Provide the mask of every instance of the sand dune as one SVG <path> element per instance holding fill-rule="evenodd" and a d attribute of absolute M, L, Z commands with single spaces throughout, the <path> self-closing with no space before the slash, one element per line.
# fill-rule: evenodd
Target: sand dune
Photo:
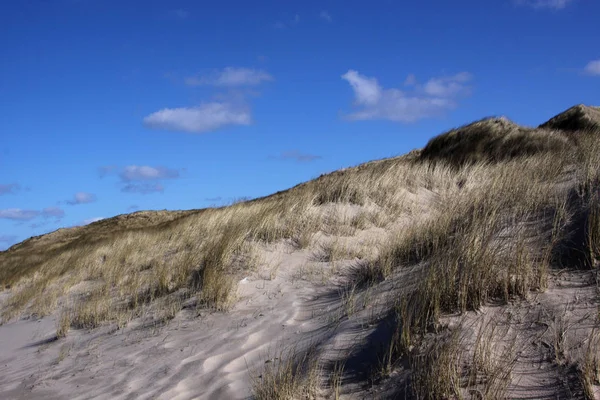
<path fill-rule="evenodd" d="M 26 241 L 1 254 L 4 289 L 0 294 L 0 399 L 166 399 L 409 398 L 513 398 L 517 399 L 600 398 L 600 332 L 597 270 L 600 265 L 600 144 L 593 131 L 598 109 L 576 106 L 537 128 L 523 128 L 503 118 L 482 120 L 433 139 L 426 148 L 403 157 L 376 161 L 327 175 L 275 195 L 220 209 L 176 214 L 146 212 L 130 218 L 124 216 Z M 122 321 L 123 304 L 131 319 Z"/>

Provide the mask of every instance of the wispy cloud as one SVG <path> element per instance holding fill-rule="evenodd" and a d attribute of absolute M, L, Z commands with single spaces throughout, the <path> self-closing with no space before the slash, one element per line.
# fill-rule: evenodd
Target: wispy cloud
<path fill-rule="evenodd" d="M 444 97 L 442 98 L 454 97 L 466 91 L 465 84 L 472 79 L 471 74 L 464 72 L 452 76 L 448 77 L 432 78 L 424 84 L 423 89 L 426 94 L 435 97 Z"/>
<path fill-rule="evenodd" d="M 156 193 L 163 193 L 164 189 L 163 185 L 158 183 L 129 183 L 122 186 L 121 191 L 127 193 L 147 194 Z"/>
<path fill-rule="evenodd" d="M 464 72 L 455 75 L 429 79 L 425 84 L 420 85 L 414 76 L 408 76 L 407 81 L 409 86 L 415 86 L 411 92 L 406 92 L 396 88 L 385 89 L 378 82 L 376 78 L 368 77 L 360 74 L 354 70 L 350 70 L 340 77 L 349 83 L 354 92 L 355 104 L 358 110 L 345 116 L 351 120 L 373 120 L 378 119 L 402 122 L 413 122 L 421 119 L 435 117 L 457 107 L 457 99 L 471 93 L 468 84 L 473 77 L 468 73 Z"/>
<path fill-rule="evenodd" d="M 125 167 L 120 174 L 120 178 L 124 181 L 147 180 L 170 179 L 179 178 L 179 170 L 171 169 L 165 167 L 159 166 L 158 167 L 144 166 L 131 165 Z"/>
<path fill-rule="evenodd" d="M 111 175 L 114 174 L 119 178 L 117 185 L 123 193 L 132 193 L 147 194 L 160 192 L 161 194 L 165 189 L 162 181 L 178 179 L 181 173 L 185 172 L 185 168 L 175 169 L 162 166 L 134 165 L 130 165 L 122 167 L 115 166 L 105 167 L 100 167 L 98 171 L 103 172 L 108 170 Z M 137 204 L 128 208 L 128 211 L 138 208 Z"/>
<path fill-rule="evenodd" d="M 42 210 L 41 215 L 45 218 L 49 218 L 53 217 L 57 219 L 62 219 L 65 215 L 65 211 L 58 207 L 47 207 Z"/>
<path fill-rule="evenodd" d="M 14 194 L 20 190 L 20 185 L 15 183 L 10 183 L 12 184 L 0 184 L 0 195 L 10 194 Z"/>
<path fill-rule="evenodd" d="M 514 0 L 517 5 L 527 6 L 531 7 L 535 9 L 549 9 L 560 10 L 566 8 L 570 4 L 574 2 L 574 0 Z"/>
<path fill-rule="evenodd" d="M 272 81 L 273 78 L 270 74 L 263 70 L 247 68 L 231 67 L 227 67 L 222 70 L 213 72 L 208 74 L 185 78 L 185 83 L 190 86 L 198 86 L 207 85 L 223 87 L 255 86 L 268 81 Z"/>
<path fill-rule="evenodd" d="M 121 192 L 143 194 L 160 193 L 164 192 L 164 186 L 160 183 L 155 181 L 179 178 L 180 174 L 178 170 L 174 169 L 170 169 L 162 166 L 155 167 L 147 166 L 140 166 L 133 165 L 124 167 L 119 175 L 123 184 L 121 188 Z"/>
<path fill-rule="evenodd" d="M 5 219 L 17 221 L 23 221 L 21 222 L 32 220 L 38 217 L 49 218 L 55 217 L 57 220 L 63 218 L 65 215 L 65 211 L 58 207 L 53 206 L 45 208 L 41 211 L 28 209 L 15 208 L 11 208 L 5 209 L 0 210 L 0 219 Z"/>
<path fill-rule="evenodd" d="M 302 163 L 307 162 L 315 161 L 323 158 L 318 155 L 309 154 L 307 153 L 303 153 L 297 150 L 292 150 L 279 153 L 281 154 L 272 158 L 283 160 L 291 160 Z"/>
<path fill-rule="evenodd" d="M 79 192 L 74 195 L 72 200 L 67 200 L 67 204 L 72 205 L 85 204 L 95 202 L 97 199 L 96 195 L 91 193 L 83 192 Z"/>
<path fill-rule="evenodd" d="M 594 60 L 589 62 L 584 68 L 584 72 L 589 75 L 596 76 L 600 76 L 600 59 L 596 60 Z"/>
<path fill-rule="evenodd" d="M 324 10 L 320 12 L 319 17 L 324 20 L 328 22 L 332 22 L 332 18 L 330 14 L 326 11 Z"/>
<path fill-rule="evenodd" d="M 252 121 L 251 113 L 247 98 L 257 94 L 256 89 L 249 89 L 268 81 L 272 81 L 273 77 L 265 70 L 237 67 L 227 67 L 221 70 L 216 70 L 208 73 L 186 78 L 185 83 L 189 86 L 211 86 L 222 90 L 214 94 L 211 101 L 204 102 L 196 106 L 173 108 L 164 108 L 146 116 L 143 120 L 144 125 L 149 128 L 192 133 L 201 133 L 213 131 L 228 126 L 251 125 Z"/>
<path fill-rule="evenodd" d="M 5 209 L 0 210 L 0 219 L 6 219 L 20 221 L 24 221 L 31 220 L 39 216 L 40 212 L 35 210 L 31 210 L 16 208 L 11 208 Z"/>
<path fill-rule="evenodd" d="M 166 108 L 146 116 L 143 121 L 146 126 L 150 128 L 193 133 L 202 133 L 216 130 L 223 127 L 233 125 L 250 125 L 252 121 L 251 115 L 249 109 L 242 105 L 237 105 L 225 102 L 214 102 L 202 104 L 196 107 L 180 108 Z"/>

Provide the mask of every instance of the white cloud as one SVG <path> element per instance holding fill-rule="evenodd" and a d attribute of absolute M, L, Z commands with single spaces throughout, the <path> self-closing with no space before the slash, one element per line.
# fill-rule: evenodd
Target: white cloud
<path fill-rule="evenodd" d="M 453 76 L 449 77 L 433 78 L 426 82 L 423 88 L 427 95 L 439 97 L 452 97 L 459 94 L 465 90 L 464 84 L 471 79 L 471 74 L 463 72 Z"/>
<path fill-rule="evenodd" d="M 36 218 L 40 213 L 35 210 L 26 210 L 18 208 L 10 208 L 6 209 L 0 210 L 0 218 L 4 219 L 17 220 L 25 221 L 26 220 L 30 220 Z"/>
<path fill-rule="evenodd" d="M 458 98 L 469 94 L 468 82 L 473 78 L 469 73 L 464 72 L 451 76 L 432 78 L 423 85 L 419 85 L 414 75 L 409 75 L 404 85 L 415 86 L 414 90 L 409 93 L 395 88 L 385 89 L 381 87 L 376 79 L 367 77 L 353 70 L 349 70 L 346 74 L 342 75 L 342 79 L 348 81 L 354 92 L 355 102 L 360 109 L 346 116 L 352 120 L 364 120 L 381 119 L 402 122 L 412 122 L 422 119 L 438 116 L 456 107 Z"/>
<path fill-rule="evenodd" d="M 528 6 L 537 9 L 551 9 L 558 10 L 563 9 L 575 0 L 516 0 L 516 4 Z"/>
<path fill-rule="evenodd" d="M 74 195 L 73 200 L 71 200 L 67 201 L 67 204 L 73 205 L 91 203 L 95 201 L 96 201 L 96 197 L 94 194 L 90 193 L 83 192 L 79 192 Z"/>
<path fill-rule="evenodd" d="M 234 105 L 226 102 L 214 102 L 202 104 L 196 107 L 182 108 L 166 108 L 146 116 L 143 121 L 146 126 L 157 129 L 161 129 L 194 133 L 201 133 L 215 130 L 222 127 L 230 125 L 248 125 L 252 123 L 250 112 L 246 107 Z"/>
<path fill-rule="evenodd" d="M 380 101 L 382 94 L 382 89 L 375 78 L 369 78 L 358 73 L 357 71 L 349 70 L 346 74 L 342 75 L 342 79 L 348 81 L 354 90 L 356 102 L 363 105 L 375 105 Z"/>
<path fill-rule="evenodd" d="M 190 86 L 210 85 L 223 87 L 246 86 L 255 86 L 267 81 L 272 81 L 273 77 L 265 71 L 261 70 L 246 68 L 227 67 L 220 71 L 216 71 L 208 75 L 185 78 L 185 83 Z"/>
<path fill-rule="evenodd" d="M 600 59 L 591 61 L 585 66 L 584 71 L 587 74 L 596 76 L 600 76 Z"/>
<path fill-rule="evenodd" d="M 332 22 L 332 18 L 330 14 L 326 11 L 324 10 L 320 12 L 319 16 L 320 18 L 329 22 Z"/>
<path fill-rule="evenodd" d="M 212 101 L 203 103 L 195 107 L 165 108 L 146 116 L 143 121 L 145 125 L 152 128 L 197 133 L 213 131 L 228 125 L 248 125 L 252 123 L 251 113 L 246 98 L 257 93 L 255 89 L 251 90 L 249 86 L 257 86 L 265 82 L 272 81 L 273 77 L 265 70 L 236 67 L 226 67 L 226 68 L 202 75 L 186 78 L 185 83 L 189 86 L 201 86 L 206 85 L 229 89 L 224 93 L 217 93 L 213 95 Z"/>

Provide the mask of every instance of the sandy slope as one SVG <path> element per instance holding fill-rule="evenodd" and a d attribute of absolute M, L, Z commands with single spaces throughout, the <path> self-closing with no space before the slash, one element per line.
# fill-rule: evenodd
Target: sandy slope
<path fill-rule="evenodd" d="M 90 331 L 71 331 L 66 339 L 55 340 L 55 315 L 38 320 L 22 320 L 0 325 L 0 398 L 65 398 L 76 399 L 99 398 L 113 399 L 138 398 L 189 399 L 193 398 L 222 399 L 247 398 L 250 394 L 250 373 L 283 348 L 307 340 L 318 340 L 314 335 L 322 334 L 323 325 L 307 305 L 316 299 L 325 286 L 304 280 L 298 273 L 312 256 L 307 250 L 290 254 L 289 247 L 283 244 L 268 251 L 270 266 L 277 260 L 285 260 L 277 269 L 276 276 L 270 279 L 270 271 L 260 271 L 242 280 L 239 285 L 239 302 L 230 313 L 203 313 L 195 318 L 195 311 L 185 309 L 165 326 L 144 326 L 135 321 L 124 329 L 118 330 L 113 326 Z"/>
<path fill-rule="evenodd" d="M 368 384 L 368 375 L 378 362 L 379 347 L 392 333 L 384 319 L 398 291 L 411 285 L 415 268 L 402 268 L 373 290 L 352 292 L 352 287 L 345 285 L 345 276 L 356 260 L 337 263 L 318 262 L 315 258 L 315 250 L 297 250 L 288 242 L 261 248 L 261 267 L 240 281 L 238 287 L 238 301 L 233 309 L 226 313 L 198 311 L 192 306 L 185 308 L 166 325 L 157 325 L 147 320 L 134 320 L 124 329 L 108 326 L 90 331 L 72 330 L 65 339 L 55 340 L 56 317 L 13 321 L 0 326 L 0 399 L 245 399 L 251 396 L 251 376 L 258 376 L 267 362 L 273 361 L 283 349 L 295 348 L 299 351 L 315 345 L 325 368 L 341 359 L 345 360 L 344 398 L 387 398 L 406 382 L 408 372 L 401 367 L 389 378 L 374 386 Z M 568 366 L 570 360 L 585 354 L 588 337 L 598 313 L 596 283 L 591 272 L 569 271 L 555 274 L 547 291 L 507 306 L 486 306 L 480 312 L 446 318 L 442 323 L 463 325 L 467 344 L 473 341 L 483 320 L 494 319 L 501 334 L 495 344 L 500 349 L 509 342 L 515 345 L 516 353 L 509 391 L 511 398 L 528 399 L 578 398 L 573 388 L 574 377 Z M 385 237 L 387 231 L 372 227 L 351 238 L 340 238 L 348 248 L 368 247 L 373 239 Z M 565 359 L 556 363 L 556 334 L 564 336 Z M 333 237 L 318 233 L 316 245 Z M 7 296 L 0 293 L 0 301 Z"/>

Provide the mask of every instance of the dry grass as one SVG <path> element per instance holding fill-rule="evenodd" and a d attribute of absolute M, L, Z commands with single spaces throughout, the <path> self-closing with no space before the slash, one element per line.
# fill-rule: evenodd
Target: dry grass
<path fill-rule="evenodd" d="M 57 338 L 62 338 L 66 336 L 70 328 L 71 324 L 71 320 L 68 311 L 63 310 L 59 315 L 59 317 L 57 320 L 56 334 Z"/>
<path fill-rule="evenodd" d="M 505 398 L 515 360 L 515 337 L 504 341 L 499 340 L 502 336 L 497 332 L 498 326 L 494 321 L 481 321 L 475 343 L 471 343 L 464 334 L 462 325 L 437 336 L 435 340 L 426 343 L 417 355 L 411 359 L 413 374 L 411 391 L 416 399 L 430 399 L 453 398 L 459 399 L 476 398 L 489 400 Z"/>
<path fill-rule="evenodd" d="M 456 331 L 448 333 L 445 337 L 441 337 L 413 358 L 412 363 L 413 372 L 412 385 L 411 389 L 416 398 L 425 400 L 432 399 L 455 398 L 462 399 L 461 390 L 461 382 L 463 374 L 462 368 L 463 360 L 463 353 L 460 343 L 460 331 Z"/>
<path fill-rule="evenodd" d="M 395 331 L 382 360 L 381 375 L 390 375 L 402 357 L 414 357 L 414 392 L 420 398 L 460 397 L 465 384 L 478 387 L 484 398 L 494 398 L 505 390 L 507 365 L 495 363 L 498 350 L 491 346 L 494 328 L 482 328 L 469 359 L 463 353 L 460 331 L 446 333 L 439 323 L 442 315 L 477 310 L 490 301 L 507 303 L 545 289 L 556 248 L 576 212 L 586 214 L 585 245 L 593 266 L 600 263 L 600 142 L 597 130 L 565 135 L 551 126 L 541 129 L 522 128 L 504 119 L 485 119 L 432 139 L 424 149 L 402 157 L 380 160 L 328 174 L 265 198 L 239 202 L 224 207 L 184 212 L 135 213 L 32 239 L 0 253 L 0 285 L 11 290 L 2 308 L 3 322 L 25 313 L 45 316 L 62 306 L 56 333 L 61 338 L 72 328 L 93 328 L 110 320 L 121 325 L 148 312 L 156 312 L 159 320 L 173 319 L 187 299 L 195 298 L 197 306 L 226 311 L 236 301 L 237 281 L 244 272 L 257 270 L 263 261 L 256 257 L 258 246 L 286 240 L 298 249 L 308 249 L 317 261 L 330 263 L 361 258 L 356 278 L 341 295 L 346 316 L 356 312 L 358 291 L 391 278 L 403 268 L 414 268 L 416 279 L 396 292 Z M 279 399 L 306 394 L 305 388 L 316 367 L 307 367 L 307 356 L 287 352 L 271 362 L 253 388 L 258 399 Z M 350 248 L 341 241 L 370 228 L 385 228 L 389 233 L 385 240 L 375 240 L 361 248 Z M 425 339 L 430 334 L 446 335 L 435 345 L 429 345 Z M 467 373 L 463 364 L 473 365 Z"/>
<path fill-rule="evenodd" d="M 550 250 L 554 241 L 552 228 L 564 224 L 564 205 L 567 193 L 560 193 L 550 184 L 560 178 L 561 170 L 555 167 L 556 162 L 549 157 L 538 158 L 530 170 L 524 169 L 522 162 L 511 162 L 473 171 L 462 191 L 442 198 L 440 209 L 429 218 L 417 220 L 384 244 L 377 258 L 366 265 L 363 275 L 374 281 L 388 277 L 398 268 L 414 265 L 424 265 L 415 290 L 404 297 L 403 329 L 427 330 L 445 312 L 476 310 L 491 299 L 499 299 L 507 302 L 515 296 L 524 298 L 530 290 L 543 290 L 546 285 Z M 468 186 L 471 180 L 476 181 L 478 185 Z M 486 177 L 480 176 L 485 171 Z"/>
<path fill-rule="evenodd" d="M 528 157 L 541 154 L 555 154 L 569 150 L 569 142 L 568 138 L 552 130 L 527 128 L 522 127 L 504 118 L 487 118 L 450 131 L 431 140 L 423 150 L 420 156 L 422 160 L 443 160 L 454 166 L 484 162 L 498 162 L 523 157 Z"/>
<path fill-rule="evenodd" d="M 344 362 L 335 362 L 332 372 L 330 376 L 330 389 L 334 400 L 340 400 L 341 396 L 341 390 L 343 381 L 344 367 Z"/>
<path fill-rule="evenodd" d="M 587 106 L 581 104 L 572 107 L 556 116 L 552 118 L 548 121 L 540 125 L 541 128 L 552 129 L 557 129 L 571 133 L 574 133 L 574 137 L 583 131 L 589 130 L 596 131 L 600 130 L 600 108 Z"/>
<path fill-rule="evenodd" d="M 499 332 L 499 326 L 493 319 L 481 323 L 475 342 L 472 347 L 472 358 L 467 386 L 470 392 L 477 391 L 482 399 L 494 399 L 505 398 L 507 390 L 511 380 L 512 369 L 516 360 L 516 335 L 511 338 L 507 338 L 507 332 Z"/>
<path fill-rule="evenodd" d="M 320 385 L 320 366 L 311 349 L 301 352 L 294 348 L 279 351 L 276 356 L 272 357 L 265 362 L 265 366 L 258 376 L 251 373 L 252 389 L 252 395 L 255 400 L 289 400 L 301 398 L 304 399 L 317 399 Z"/>
<path fill-rule="evenodd" d="M 584 199 L 587 204 L 588 212 L 586 231 L 586 239 L 590 254 L 589 255 L 592 266 L 598 266 L 600 263 L 600 144 L 590 132 L 581 139 L 583 150 L 581 160 L 582 167 L 580 170 L 580 191 Z"/>
<path fill-rule="evenodd" d="M 438 170 L 444 170 L 446 162 L 453 163 L 446 168 L 454 171 L 453 181 L 460 180 L 459 189 L 430 185 L 439 196 L 439 207 L 430 212 L 427 218 L 419 218 L 395 233 L 381 247 L 378 256 L 363 266 L 358 278 L 372 285 L 393 275 L 398 268 L 421 266 L 413 288 L 399 294 L 396 316 L 397 325 L 382 361 L 381 375 L 390 375 L 399 359 L 413 354 L 411 349 L 422 345 L 426 333 L 440 331 L 439 319 L 442 315 L 478 309 L 492 300 L 507 303 L 513 299 L 527 297 L 530 291 L 545 290 L 555 246 L 560 242 L 572 215 L 569 190 L 561 183 L 569 182 L 573 170 L 584 175 L 577 180 L 597 192 L 598 157 L 596 152 L 584 152 L 582 164 L 574 150 L 557 155 L 551 146 L 525 157 L 518 157 L 507 160 L 485 156 L 482 161 L 443 160 L 438 165 Z M 462 350 L 456 350 L 460 339 L 451 335 L 434 346 L 417 352 L 414 393 L 417 398 L 460 398 L 461 367 L 466 361 L 461 358 Z M 471 362 L 473 371 L 481 371 L 471 375 L 472 384 L 483 384 L 478 377 L 482 372 L 486 377 L 484 388 L 477 391 L 484 398 L 496 398 L 506 391 L 509 381 L 510 366 L 491 362 L 491 340 L 480 333 Z M 593 252 L 594 234 L 598 232 L 593 212 L 588 228 L 589 247 Z"/>
<path fill-rule="evenodd" d="M 497 278 L 503 274 L 505 297 L 537 285 L 542 287 L 543 275 L 539 262 L 524 270 L 517 268 L 518 282 L 531 281 L 520 286 L 515 284 L 510 271 L 481 271 L 475 267 L 481 262 L 494 259 L 503 251 L 504 243 L 497 242 L 501 231 L 510 225 L 505 219 L 522 220 L 539 217 L 539 213 L 556 206 L 550 183 L 559 178 L 565 164 L 549 158 L 534 157 L 492 165 L 483 163 L 459 170 L 443 163 L 428 164 L 400 158 L 380 161 L 331 174 L 267 198 L 194 213 L 146 229 L 120 230 L 109 237 L 105 220 L 99 240 L 92 238 L 92 230 L 54 253 L 50 252 L 45 260 L 37 256 L 27 259 L 23 252 L 13 251 L 1 254 L 3 283 L 12 286 L 12 295 L 5 306 L 3 316 L 5 320 L 17 315 L 24 310 L 41 315 L 52 312 L 59 298 L 69 295 L 71 287 L 84 282 L 94 284 L 94 294 L 73 298 L 72 326 L 93 327 L 107 320 L 122 318 L 123 313 L 140 314 L 142 307 L 183 288 L 189 297 L 196 296 L 200 305 L 225 311 L 235 301 L 235 282 L 242 270 L 255 268 L 252 253 L 257 241 L 268 243 L 287 238 L 301 248 L 310 247 L 313 235 L 320 230 L 348 236 L 369 225 L 368 219 L 392 221 L 415 212 L 414 203 L 406 200 L 413 193 L 425 187 L 435 195 L 434 201 L 441 205 L 427 218 L 418 218 L 404 230 L 395 234 L 380 250 L 380 257 L 370 264 L 365 279 L 375 282 L 385 278 L 397 267 L 426 260 L 436 265 L 432 270 L 460 272 L 463 281 L 478 281 L 477 286 L 445 288 L 433 309 L 460 308 L 475 308 L 498 288 Z M 353 257 L 336 239 L 322 243 L 314 253 L 321 261 L 333 262 Z M 334 202 L 369 206 L 350 215 L 339 214 L 325 202 Z M 8 274 L 23 262 L 29 274 Z M 521 246 L 522 264 L 530 264 L 526 246 Z M 454 249 L 453 256 L 440 258 L 446 247 Z M 462 293 L 453 306 L 448 300 L 453 293 Z M 35 301 L 42 292 L 48 293 L 44 302 Z M 428 279 L 431 286 L 435 277 L 433 272 Z"/>
<path fill-rule="evenodd" d="M 589 400 L 595 400 L 595 393 L 600 385 L 600 335 L 597 329 L 595 327 L 589 335 L 585 353 L 583 359 L 578 366 L 578 372 L 584 392 L 585 398 Z"/>
<path fill-rule="evenodd" d="M 141 314 L 145 308 L 159 299 L 181 290 L 189 297 L 197 297 L 199 306 L 227 310 L 235 300 L 236 280 L 242 272 L 256 267 L 252 254 L 258 242 L 269 243 L 288 238 L 299 248 L 311 247 L 315 232 L 326 231 L 338 235 L 351 235 L 375 222 L 380 225 L 397 220 L 401 215 L 412 212 L 413 204 L 405 203 L 406 191 L 425 186 L 454 187 L 454 182 L 447 181 L 449 170 L 412 163 L 409 159 L 398 158 L 370 163 L 355 168 L 337 172 L 266 198 L 239 203 L 226 207 L 166 215 L 142 222 L 132 217 L 132 229 L 127 229 L 128 218 L 121 216 L 76 229 L 77 234 L 62 234 L 60 246 L 43 238 L 26 243 L 0 254 L 0 283 L 11 290 L 11 295 L 3 307 L 3 319 L 8 320 L 24 312 L 43 316 L 54 311 L 60 298 L 69 299 L 72 326 L 90 328 L 107 321 L 122 321 Z M 356 255 L 333 240 L 317 251 L 330 262 L 351 258 Z M 339 214 L 328 202 L 351 205 L 366 205 L 349 214 Z M 86 296 L 73 293 L 72 289 L 81 285 L 89 285 Z"/>
<path fill-rule="evenodd" d="M 590 201 L 590 205 L 587 229 L 587 243 L 590 253 L 590 259 L 594 267 L 600 265 L 600 197 L 597 193 Z"/>

